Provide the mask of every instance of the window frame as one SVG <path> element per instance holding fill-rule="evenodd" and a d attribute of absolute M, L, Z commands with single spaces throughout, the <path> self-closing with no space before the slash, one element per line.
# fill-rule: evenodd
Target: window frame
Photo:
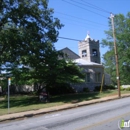
<path fill-rule="evenodd" d="M 101 83 L 101 73 L 100 72 L 96 72 L 95 75 L 95 82 L 100 83 Z"/>
<path fill-rule="evenodd" d="M 82 57 L 87 57 L 87 50 L 82 50 Z"/>
<path fill-rule="evenodd" d="M 95 56 L 93 57 L 98 56 L 98 50 L 96 49 L 92 49 L 92 55 Z"/>
<path fill-rule="evenodd" d="M 86 73 L 85 80 L 86 83 L 90 83 L 91 81 L 91 73 L 87 72 L 89 73 Z"/>

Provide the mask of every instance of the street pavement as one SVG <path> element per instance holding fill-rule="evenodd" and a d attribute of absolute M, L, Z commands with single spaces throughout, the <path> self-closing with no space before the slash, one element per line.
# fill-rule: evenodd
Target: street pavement
<path fill-rule="evenodd" d="M 90 102 L 84 106 L 82 101 L 82 107 L 76 107 L 72 109 L 63 110 L 63 105 L 62 107 L 62 111 L 56 111 L 44 114 L 42 114 L 39 116 L 35 116 L 31 118 L 26 118 L 26 117 L 21 120 L 15 120 L 7 122 L 1 122 L 0 125 L 0 130 L 119 130 L 122 119 L 126 121 L 130 120 L 130 97 L 125 97 L 130 95 L 125 95 L 124 98 L 120 98 L 119 100 L 117 96 L 108 97 L 98 100 L 98 102 L 94 101 L 89 106 Z M 130 130 L 130 126 L 129 128 L 125 128 L 122 130 Z"/>
<path fill-rule="evenodd" d="M 64 105 L 56 106 L 42 109 L 36 110 L 27 111 L 18 113 L 9 114 L 0 116 L 0 122 L 3 122 L 4 121 L 18 119 L 28 117 L 32 117 L 38 115 L 44 114 L 52 112 L 55 112 L 68 109 L 74 108 L 87 105 L 98 103 L 102 102 L 106 102 L 106 101 L 119 99 L 118 96 L 119 95 L 113 95 L 115 96 L 102 97 L 104 98 L 89 100 L 90 101 L 85 101 L 77 103 L 66 104 Z M 129 97 L 130 95 L 130 94 L 122 94 L 121 98 Z"/>

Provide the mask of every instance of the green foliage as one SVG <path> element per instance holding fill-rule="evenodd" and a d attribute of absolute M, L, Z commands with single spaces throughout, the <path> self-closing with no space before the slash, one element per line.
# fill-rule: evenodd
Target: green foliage
<path fill-rule="evenodd" d="M 101 87 L 102 86 L 95 86 L 94 91 L 100 91 Z"/>
<path fill-rule="evenodd" d="M 121 85 L 120 88 L 120 90 L 123 91 L 125 90 L 125 87 L 124 89 Z"/>
<path fill-rule="evenodd" d="M 129 74 L 130 68 L 130 43 L 130 30 L 129 32 L 130 24 L 130 13 L 129 11 L 125 17 L 123 14 L 119 14 L 114 17 L 115 32 L 116 36 L 116 41 L 118 53 L 119 66 L 120 78 L 121 84 L 129 84 L 130 82 L 130 72 Z M 109 51 L 107 51 L 103 57 L 104 60 L 103 63 L 105 67 L 105 71 L 109 74 L 110 74 L 112 78 L 113 84 L 116 84 L 116 65 L 115 61 L 114 46 L 113 41 L 112 28 L 110 20 L 109 23 L 109 30 L 107 31 L 105 31 L 107 38 L 102 40 L 102 45 L 105 46 L 109 47 Z"/>
<path fill-rule="evenodd" d="M 59 33 L 58 30 L 63 26 L 60 23 L 59 19 L 55 18 L 53 18 L 52 13 L 53 15 L 53 10 L 48 8 L 48 4 L 47 0 L 31 0 L 28 2 L 21 2 L 21 0 L 14 1 L 16 0 L 9 1 L 3 0 L 0 5 L 1 15 L 0 20 L 1 24 L 0 29 L 0 56 L 1 54 L 0 60 L 0 64 L 5 70 L 9 71 L 24 65 L 32 67 L 40 63 L 43 63 L 45 67 L 45 65 L 44 61 L 47 56 L 47 52 L 49 53 L 51 47 L 52 52 L 54 48 L 53 43 L 57 42 L 57 37 Z M 50 55 L 48 55 L 49 59 Z M 38 63 L 37 61 L 38 58 Z"/>
<path fill-rule="evenodd" d="M 32 75 L 32 76 L 35 80 L 36 81 L 40 83 L 44 83 L 46 87 L 46 88 L 49 92 L 50 88 L 54 87 L 54 88 L 61 85 L 62 86 L 63 84 L 70 83 L 75 83 L 84 82 L 84 80 L 83 80 L 85 76 L 82 71 L 82 69 L 81 69 L 74 63 L 70 61 L 66 61 L 63 59 L 59 60 L 55 60 L 54 62 L 49 62 L 53 64 L 47 64 L 47 66 L 43 69 L 43 67 L 42 66 L 38 68 L 42 68 L 42 69 L 36 70 L 38 71 L 33 71 L 31 75 Z M 48 59 L 51 60 L 51 59 L 52 58 Z M 54 58 L 53 56 L 53 58 L 52 61 Z"/>
<path fill-rule="evenodd" d="M 87 88 L 83 88 L 83 92 L 89 92 L 91 91 Z"/>
<path fill-rule="evenodd" d="M 120 90 L 123 91 L 130 91 L 130 87 L 124 88 L 121 86 L 120 85 Z"/>
<path fill-rule="evenodd" d="M 57 84 L 57 86 L 51 87 L 49 87 L 49 91 L 48 89 L 50 95 L 56 95 L 69 94 L 75 93 L 75 90 L 69 85 L 71 84 L 64 83 L 60 83 L 62 84 Z"/>
<path fill-rule="evenodd" d="M 3 90 L 7 89 L 8 85 L 8 83 L 7 79 L 2 79 L 4 80 L 0 80 L 0 87 L 1 85 Z"/>
<path fill-rule="evenodd" d="M 53 9 L 48 9 L 48 0 L 30 0 L 25 1 L 17 0 L 18 1 L 13 0 L 9 1 L 3 0 L 0 5 L 1 16 L 0 19 L 0 67 L 8 74 L 12 74 L 12 83 L 16 85 L 39 83 L 40 85 L 44 84 L 49 91 L 49 87 L 54 87 L 58 85 L 56 84 L 83 82 L 84 75 L 82 74 L 82 70 L 77 66 L 73 62 L 69 61 L 68 62 L 63 59 L 58 59 L 64 55 L 60 52 L 56 51 L 55 47 L 53 43 L 57 42 L 57 38 L 59 34 L 58 30 L 63 26 L 58 19 L 53 17 Z"/>
<path fill-rule="evenodd" d="M 108 87 L 106 84 L 104 87 L 103 85 L 104 90 L 110 89 L 113 90 L 111 89 L 116 89 L 116 87 L 112 85 L 108 85 Z"/>
<path fill-rule="evenodd" d="M 129 91 L 130 91 L 130 87 L 129 87 L 124 90 Z"/>
<path fill-rule="evenodd" d="M 113 90 L 116 89 L 115 86 L 111 85 L 105 85 L 102 87 L 103 91 L 109 90 Z M 100 91 L 101 87 L 102 86 L 96 86 L 94 90 L 95 91 Z"/>

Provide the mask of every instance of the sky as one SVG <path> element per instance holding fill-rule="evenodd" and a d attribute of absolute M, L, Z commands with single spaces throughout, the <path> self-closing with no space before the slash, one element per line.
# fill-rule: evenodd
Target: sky
<path fill-rule="evenodd" d="M 60 31 L 59 29 L 59 37 L 72 38 L 70 39 L 84 40 L 88 32 L 90 36 L 90 38 L 101 41 L 100 42 L 101 44 L 102 40 L 102 39 L 106 39 L 106 35 L 105 35 L 104 31 L 109 29 L 108 27 L 108 23 L 110 15 L 111 12 L 116 15 L 117 14 L 122 14 L 126 15 L 129 11 L 130 13 L 130 0 L 49 0 L 49 8 L 53 8 L 54 10 L 54 14 L 53 16 L 59 19 L 64 26 Z M 71 50 L 78 54 L 78 41 L 63 39 L 59 38 L 57 42 L 55 44 L 56 49 L 58 50 L 62 49 L 66 47 L 70 48 Z M 107 47 L 103 48 L 100 44 L 100 48 L 101 58 L 108 50 L 108 48 Z"/>

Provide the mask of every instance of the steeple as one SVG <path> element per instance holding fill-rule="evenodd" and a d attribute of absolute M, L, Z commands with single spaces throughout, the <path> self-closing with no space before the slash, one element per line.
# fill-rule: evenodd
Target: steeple
<path fill-rule="evenodd" d="M 86 35 L 85 41 L 87 41 L 88 38 L 89 40 L 90 36 L 88 31 L 87 33 L 87 37 Z"/>
<path fill-rule="evenodd" d="M 89 33 L 87 33 L 87 35 L 84 41 L 79 42 L 78 44 L 79 52 L 79 56 L 83 59 L 87 61 L 92 62 L 99 63 L 100 65 L 100 53 L 99 44 L 99 40 L 97 40 L 91 39 Z"/>

